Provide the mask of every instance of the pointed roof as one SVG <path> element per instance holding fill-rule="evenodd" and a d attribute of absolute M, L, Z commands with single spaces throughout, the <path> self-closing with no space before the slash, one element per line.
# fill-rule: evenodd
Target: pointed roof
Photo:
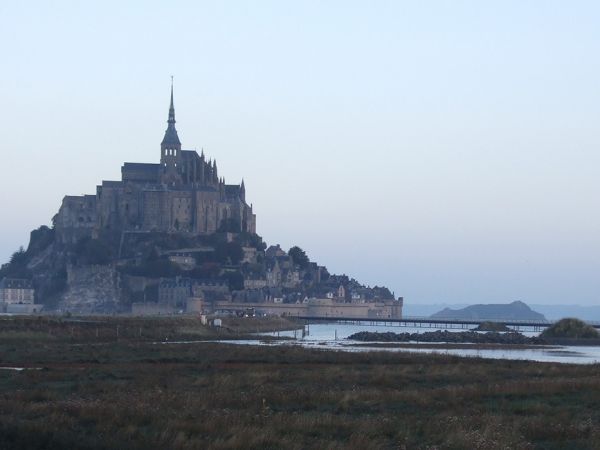
<path fill-rule="evenodd" d="M 175 118 L 174 102 L 173 97 L 173 77 L 171 77 L 171 92 L 169 113 L 168 120 L 168 126 L 163 139 L 160 145 L 167 146 L 182 146 L 178 136 L 175 126 L 176 121 Z"/>

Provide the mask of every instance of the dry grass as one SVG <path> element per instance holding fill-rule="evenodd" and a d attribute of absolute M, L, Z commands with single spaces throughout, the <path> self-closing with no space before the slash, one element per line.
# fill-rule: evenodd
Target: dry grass
<path fill-rule="evenodd" d="M 51 340 L 61 340 L 82 343 L 113 342 L 119 340 L 153 341 L 176 340 L 196 340 L 209 338 L 230 339 L 237 339 L 251 333 L 294 329 L 300 327 L 295 323 L 281 317 L 255 318 L 246 318 L 228 317 L 223 319 L 223 327 L 217 328 L 202 325 L 199 316 L 176 316 L 154 317 L 100 316 L 67 318 L 58 316 L 6 316 L 0 318 L 0 339 L 4 342 L 14 341 L 43 342 Z"/>
<path fill-rule="evenodd" d="M 31 341 L 0 338 L 0 366 L 26 366 L 43 368 L 19 372 L 0 370 L 0 448 L 62 449 L 67 448 L 171 449 L 280 448 L 298 449 L 311 448 L 352 449 L 407 448 L 499 449 L 530 448 L 597 448 L 600 437 L 600 367 L 566 365 L 379 352 L 355 354 L 285 347 L 255 347 L 208 343 L 162 345 L 134 338 L 102 342 L 57 338 L 41 342 L 36 335 Z"/>

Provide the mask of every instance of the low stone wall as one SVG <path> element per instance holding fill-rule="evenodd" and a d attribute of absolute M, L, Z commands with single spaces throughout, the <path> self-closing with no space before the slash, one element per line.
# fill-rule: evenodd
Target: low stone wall
<path fill-rule="evenodd" d="M 172 307 L 168 305 L 156 303 L 133 303 L 131 313 L 135 316 L 147 316 L 164 315 L 168 315 L 175 314 L 177 311 Z"/>
<path fill-rule="evenodd" d="M 401 318 L 401 305 L 397 302 L 344 303 L 339 303 L 329 299 L 315 299 L 305 303 L 286 304 L 284 303 L 251 303 L 215 302 L 213 306 L 216 311 L 220 310 L 225 311 L 243 311 L 249 308 L 254 308 L 257 313 L 285 316 L 308 316 L 328 318 L 344 317 L 345 318 L 367 318 L 380 319 L 393 318 L 397 319 Z"/>
<path fill-rule="evenodd" d="M 12 303 L 6 303 L 2 302 L 4 303 L 0 303 L 0 312 L 4 313 L 13 314 L 33 314 L 41 312 L 43 309 L 43 305 L 30 303 L 26 304 Z"/>

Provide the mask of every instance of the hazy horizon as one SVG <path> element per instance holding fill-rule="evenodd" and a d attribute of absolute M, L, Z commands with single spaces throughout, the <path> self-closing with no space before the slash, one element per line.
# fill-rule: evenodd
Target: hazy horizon
<path fill-rule="evenodd" d="M 167 117 L 170 76 L 174 74 L 177 127 L 184 148 L 201 150 L 218 162 L 219 172 L 229 184 L 245 180 L 247 200 L 257 213 L 257 230 L 267 243 L 303 247 L 311 259 L 369 285 L 386 285 L 409 304 L 454 303 L 507 303 L 518 299 L 529 304 L 600 304 L 600 212 L 597 207 L 600 159 L 600 60 L 600 4 L 591 1 L 415 2 L 227 2 L 104 2 L 100 4 L 36 1 L 0 5 L 0 36 L 5 44 L 0 94 L 4 168 L 0 186 L 3 221 L 0 236 L 0 260 L 3 264 L 20 245 L 27 246 L 30 230 L 50 222 L 65 195 L 93 194 L 100 181 L 118 179 L 124 161 L 157 162 Z"/>

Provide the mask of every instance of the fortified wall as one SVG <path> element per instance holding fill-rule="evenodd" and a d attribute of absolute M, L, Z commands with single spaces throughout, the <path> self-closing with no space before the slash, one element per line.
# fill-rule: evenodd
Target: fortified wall
<path fill-rule="evenodd" d="M 119 303 L 119 274 L 112 265 L 95 265 L 78 267 L 69 265 L 67 268 L 67 281 L 68 289 L 63 295 L 59 305 L 62 310 L 84 314 L 114 310 L 115 305 Z"/>
<path fill-rule="evenodd" d="M 403 303 L 402 299 L 377 302 L 353 303 L 349 303 L 337 302 L 332 299 L 311 299 L 304 303 L 294 303 L 290 304 L 278 303 L 253 303 L 215 302 L 214 307 L 214 312 L 235 312 L 239 311 L 243 312 L 249 308 L 253 308 L 257 313 L 284 316 L 298 316 L 344 318 L 402 319 L 402 309 Z"/>

